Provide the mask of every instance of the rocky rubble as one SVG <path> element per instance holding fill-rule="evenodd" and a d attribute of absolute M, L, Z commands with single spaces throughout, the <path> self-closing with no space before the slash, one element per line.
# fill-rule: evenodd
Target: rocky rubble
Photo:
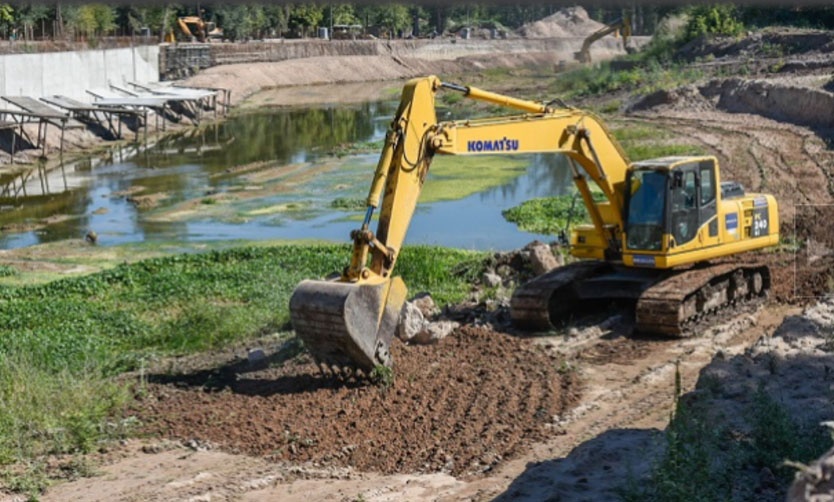
<path fill-rule="evenodd" d="M 397 337 L 404 342 L 411 344 L 433 344 L 447 336 L 463 324 L 489 325 L 505 327 L 509 325 L 509 302 L 512 290 L 517 286 L 564 264 L 564 257 L 559 251 L 559 245 L 533 241 L 522 249 L 506 252 L 495 253 L 488 261 L 479 283 L 475 285 L 469 300 L 457 306 L 448 306 L 441 311 L 435 304 L 430 294 L 425 292 L 418 294 L 404 306 L 397 332 Z"/>

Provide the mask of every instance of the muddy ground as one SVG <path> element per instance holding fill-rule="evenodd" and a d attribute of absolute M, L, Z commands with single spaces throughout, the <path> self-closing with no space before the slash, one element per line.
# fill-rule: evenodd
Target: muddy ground
<path fill-rule="evenodd" d="M 136 413 L 150 437 L 128 442 L 100 455 L 97 475 L 52 487 L 43 500 L 549 500 L 608 500 L 616 498 L 626 480 L 643 480 L 664 448 L 663 433 L 675 403 L 675 374 L 679 373 L 685 393 L 717 378 L 724 383 L 712 397 L 717 417 L 735 417 L 751 389 L 764 383 L 778 393 L 796 419 L 819 420 L 832 414 L 825 330 L 831 327 L 830 301 L 815 305 L 831 288 L 833 233 L 829 227 L 834 168 L 829 135 L 823 126 L 797 123 L 787 116 L 765 116 L 755 107 L 740 108 L 728 101 L 734 95 L 753 100 L 756 93 L 744 93 L 745 81 L 732 88 L 721 82 L 681 91 L 634 109 L 625 120 L 660 125 L 717 155 L 722 167 L 722 178 L 741 181 L 747 189 L 773 193 L 779 201 L 785 247 L 747 258 L 767 261 L 773 269 L 774 291 L 768 303 L 759 310 L 719 322 L 696 339 L 660 340 L 632 336 L 627 315 L 613 310 L 551 336 L 529 338 L 503 333 L 502 326 L 465 326 L 439 344 L 425 347 L 394 346 L 398 367 L 394 383 L 389 389 L 340 386 L 320 377 L 304 356 L 264 368 L 250 368 L 243 349 L 176 363 L 141 379 Z M 772 75 L 764 98 L 777 99 L 782 87 L 797 88 L 790 76 Z M 263 346 L 272 361 L 283 359 L 288 347 Z M 781 494 L 762 486 L 762 500 L 778 500 Z"/>
<path fill-rule="evenodd" d="M 198 438 L 229 451 L 251 454 L 278 461 L 311 462 L 328 467 L 351 467 L 358 470 L 387 473 L 443 472 L 458 476 L 487 472 L 502 460 L 520 456 L 528 443 L 546 438 L 553 420 L 573 405 L 578 392 L 571 374 L 559 374 L 560 358 L 540 347 L 487 328 L 466 326 L 434 347 L 395 344 L 396 376 L 390 386 L 368 386 L 362 382 L 343 384 L 340 380 L 320 375 L 315 365 L 305 356 L 277 367 L 251 371 L 239 367 L 215 369 L 184 375 L 152 375 L 135 412 L 150 434 L 173 439 Z"/>

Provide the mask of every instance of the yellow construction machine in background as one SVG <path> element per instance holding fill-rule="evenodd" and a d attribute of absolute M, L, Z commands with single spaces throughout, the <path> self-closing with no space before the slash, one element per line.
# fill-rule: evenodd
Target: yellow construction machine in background
<path fill-rule="evenodd" d="M 575 184 L 590 215 L 591 224 L 577 226 L 571 231 L 570 252 L 580 260 L 538 277 L 515 290 L 511 302 L 511 317 L 517 327 L 546 331 L 582 305 L 622 300 L 634 303 L 637 330 L 685 337 L 713 315 L 739 304 L 759 301 L 769 291 L 770 275 L 767 266 L 714 260 L 778 244 L 779 221 L 776 200 L 769 194 L 746 194 L 739 184 L 723 181 L 717 159 L 710 156 L 666 157 L 631 163 L 599 117 L 585 110 L 533 102 L 440 81 L 432 76 L 407 82 L 396 114 L 388 132 L 367 199 L 367 208 L 362 226 L 351 233 L 353 251 L 350 263 L 336 281 L 306 280 L 297 286 L 289 303 L 294 329 L 316 360 L 325 368 L 350 368 L 369 372 L 379 365 L 392 365 L 389 349 L 407 294 L 405 283 L 393 273 L 434 155 L 495 155 L 552 152 L 567 155 Z M 435 110 L 435 95 L 441 89 L 524 112 L 514 115 L 438 122 Z M 373 213 L 381 207 L 376 233 L 370 229 Z M 597 202 L 592 194 L 592 184 L 605 195 L 605 201 Z"/>
<path fill-rule="evenodd" d="M 574 53 L 574 58 L 581 63 L 586 64 L 592 62 L 590 51 L 591 45 L 598 40 L 610 34 L 621 37 L 624 51 L 631 53 L 631 48 L 628 43 L 631 33 L 631 23 L 630 18 L 626 16 L 618 19 L 588 36 L 584 41 L 580 51 Z"/>
<path fill-rule="evenodd" d="M 223 30 L 215 25 L 215 23 L 210 21 L 204 21 L 201 17 L 195 16 L 184 16 L 177 19 L 177 26 L 182 37 L 185 37 L 186 41 L 193 42 L 206 42 L 215 39 L 222 39 L 223 35 Z M 173 29 L 165 36 L 165 41 L 169 43 L 175 42 L 177 38 Z"/>

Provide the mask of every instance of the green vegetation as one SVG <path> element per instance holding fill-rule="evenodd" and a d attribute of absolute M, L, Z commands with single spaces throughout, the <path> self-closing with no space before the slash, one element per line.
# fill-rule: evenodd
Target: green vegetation
<path fill-rule="evenodd" d="M 589 223 L 590 219 L 581 197 L 577 192 L 575 195 L 566 195 L 528 200 L 518 206 L 502 211 L 502 214 L 507 221 L 517 224 L 520 229 L 529 232 L 544 234 L 556 235 L 567 228 L 568 224 Z M 600 192 L 594 192 L 594 199 L 600 201 L 604 200 L 604 195 Z"/>
<path fill-rule="evenodd" d="M 332 208 L 337 209 L 348 211 L 359 211 L 364 210 L 367 206 L 367 202 L 365 199 L 357 198 L 347 198 L 341 197 L 333 200 L 330 205 Z"/>
<path fill-rule="evenodd" d="M 748 433 L 733 429 L 723 417 L 717 416 L 710 407 L 712 398 L 720 398 L 720 382 L 711 382 L 700 389 L 706 394 L 691 400 L 677 400 L 675 412 L 666 432 L 666 452 L 656 466 L 649 482 L 643 482 L 640 487 L 632 485 L 626 489 L 623 498 L 627 500 L 659 501 L 710 500 L 756 500 L 755 489 L 763 469 L 767 469 L 776 475 L 778 484 L 785 490 L 792 478 L 792 470 L 785 465 L 785 461 L 808 462 L 823 453 L 831 445 L 831 439 L 817 424 L 799 424 L 792 420 L 786 410 L 763 389 L 758 390 L 751 401 L 741 412 L 752 429 Z"/>
<path fill-rule="evenodd" d="M 654 158 L 677 155 L 706 155 L 706 150 L 700 146 L 675 143 L 673 137 L 669 132 L 654 125 L 629 123 L 612 131 L 613 136 L 619 141 L 631 162 Z"/>
<path fill-rule="evenodd" d="M 504 185 L 525 172 L 529 159 L 521 155 L 505 156 L 480 155 L 474 156 L 435 157 L 432 163 L 427 180 L 421 193 L 420 202 L 424 203 L 460 199 L 493 187 Z"/>
<path fill-rule="evenodd" d="M 684 31 L 684 40 L 688 41 L 703 36 L 737 36 L 743 32 L 744 26 L 738 16 L 738 10 L 734 5 L 728 4 L 721 4 L 717 5 L 698 5 L 690 8 L 687 24 Z"/>
<path fill-rule="evenodd" d="M 309 206 L 309 203 L 301 202 L 296 203 L 287 203 L 277 204 L 261 208 L 248 211 L 244 213 L 247 216 L 260 216 L 281 213 L 286 213 L 306 210 Z"/>
<path fill-rule="evenodd" d="M 370 377 L 375 384 L 385 389 L 390 388 L 394 382 L 394 373 L 391 367 L 380 365 L 376 365 L 371 372 Z"/>
<path fill-rule="evenodd" d="M 677 65 L 667 66 L 656 61 L 625 70 L 614 69 L 611 62 L 603 62 L 597 65 L 577 69 L 561 74 L 559 78 L 554 80 L 549 89 L 550 93 L 569 100 L 581 97 L 598 95 L 620 91 L 630 91 L 641 95 L 665 89 L 669 89 L 695 81 L 703 77 L 704 73 L 700 69 Z"/>
<path fill-rule="evenodd" d="M 0 465 L 29 465 L 31 472 L 22 478 L 19 470 L 6 472 L 6 484 L 14 478 L 32 481 L 40 458 L 48 454 L 92 451 L 102 441 L 130 433 L 130 422 L 117 419 L 129 397 L 127 384 L 111 377 L 122 372 L 144 367 L 145 362 L 160 356 L 185 354 L 224 346 L 232 342 L 273 333 L 288 334 L 288 299 L 296 284 L 305 278 L 322 277 L 346 265 L 351 249 L 346 245 L 286 245 L 271 247 L 246 247 L 198 254 L 169 256 L 123 265 L 88 276 L 64 279 L 33 286 L 0 286 Z M 413 290 L 431 290 L 438 303 L 459 301 L 468 293 L 470 281 L 480 273 L 485 253 L 414 246 L 403 249 L 399 271 Z"/>
<path fill-rule="evenodd" d="M 384 144 L 384 140 L 380 140 L 376 141 L 363 141 L 359 142 L 338 144 L 330 150 L 329 154 L 340 158 L 344 156 L 371 153 L 381 152 Z"/>

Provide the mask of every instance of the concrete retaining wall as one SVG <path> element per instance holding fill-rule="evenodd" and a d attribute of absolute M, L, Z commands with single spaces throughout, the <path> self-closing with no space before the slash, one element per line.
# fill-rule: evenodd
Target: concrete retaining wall
<path fill-rule="evenodd" d="M 129 81 L 144 83 L 159 81 L 159 47 L 154 45 L 120 49 L 91 50 L 79 51 L 6 55 L 0 56 L 0 95 L 23 95 L 37 97 L 59 94 L 69 96 L 82 101 L 89 101 L 90 97 L 85 91 L 89 89 L 106 88 L 110 82 L 123 85 Z"/>
<path fill-rule="evenodd" d="M 417 58 L 427 60 L 448 60 L 476 54 L 531 52 L 545 52 L 557 48 L 581 46 L 583 38 L 544 39 L 478 40 L 447 39 L 421 40 L 396 40 L 392 41 L 378 40 L 334 41 L 315 40 L 270 42 L 237 44 L 211 44 L 212 65 L 249 62 L 273 62 L 292 59 L 327 56 L 383 55 Z M 600 41 L 598 45 L 603 45 L 608 41 Z"/>
<path fill-rule="evenodd" d="M 192 75 L 200 69 L 226 64 L 278 62 L 287 60 L 331 56 L 389 56 L 397 58 L 413 58 L 429 61 L 452 60 L 463 57 L 497 54 L 557 52 L 567 54 L 567 59 L 572 61 L 572 54 L 581 47 L 584 37 L 573 38 L 468 40 L 459 39 L 379 40 L 332 41 L 311 39 L 301 40 L 280 40 L 265 42 L 163 45 L 160 54 L 160 74 L 162 79 L 174 79 Z M 593 47 L 594 52 L 607 51 L 612 55 L 622 52 L 620 40 L 610 37 L 597 42 Z M 632 37 L 633 43 L 639 46 L 645 43 L 649 37 Z"/>

